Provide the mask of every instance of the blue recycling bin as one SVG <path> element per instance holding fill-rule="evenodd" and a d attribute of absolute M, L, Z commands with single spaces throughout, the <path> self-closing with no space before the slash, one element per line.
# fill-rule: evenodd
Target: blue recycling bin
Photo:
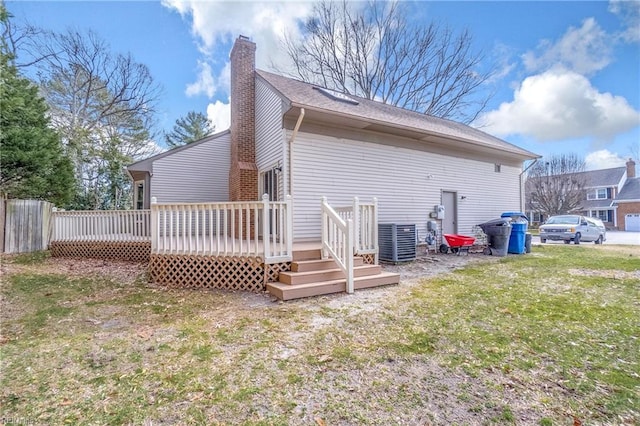
<path fill-rule="evenodd" d="M 508 247 L 508 253 L 515 254 L 522 254 L 526 253 L 526 236 L 528 225 L 528 218 L 523 212 L 505 212 L 501 214 L 501 218 L 511 218 L 511 232 Z"/>

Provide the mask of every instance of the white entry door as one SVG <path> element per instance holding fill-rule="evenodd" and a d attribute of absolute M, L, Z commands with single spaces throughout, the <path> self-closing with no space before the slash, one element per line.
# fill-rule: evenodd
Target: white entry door
<path fill-rule="evenodd" d="M 457 234 L 457 205 L 456 201 L 457 197 L 457 193 L 448 191 L 442 191 L 442 203 L 445 209 L 444 218 L 442 221 L 442 226 L 443 234 Z"/>
<path fill-rule="evenodd" d="M 637 214 L 627 214 L 625 217 L 625 230 L 628 231 L 633 231 L 640 232 L 640 214 L 635 213 Z"/>
<path fill-rule="evenodd" d="M 261 181 L 260 188 L 261 186 L 261 192 L 260 197 L 265 194 L 269 196 L 269 201 L 279 201 L 279 168 L 274 168 L 272 169 L 261 173 L 260 177 Z M 269 212 L 269 223 L 264 225 L 264 229 L 269 230 L 269 234 L 273 236 L 278 241 L 280 232 L 279 225 L 279 218 L 278 213 L 271 210 Z"/>

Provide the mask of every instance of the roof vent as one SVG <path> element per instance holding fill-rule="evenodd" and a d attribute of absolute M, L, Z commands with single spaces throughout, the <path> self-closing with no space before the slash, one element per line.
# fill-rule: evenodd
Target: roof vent
<path fill-rule="evenodd" d="M 353 99 L 347 95 L 343 93 L 339 92 L 335 90 L 324 88 L 314 86 L 313 89 L 317 90 L 322 93 L 326 96 L 334 100 L 335 100 L 355 105 L 359 105 L 359 102 Z"/>

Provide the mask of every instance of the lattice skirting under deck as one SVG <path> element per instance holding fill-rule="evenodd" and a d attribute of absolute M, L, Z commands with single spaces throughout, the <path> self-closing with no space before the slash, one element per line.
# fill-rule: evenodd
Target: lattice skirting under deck
<path fill-rule="evenodd" d="M 52 257 L 75 257 L 105 259 L 125 260 L 139 262 L 148 262 L 150 258 L 151 246 L 151 242 L 97 242 L 76 241 L 72 242 L 52 242 L 49 246 Z"/>
<path fill-rule="evenodd" d="M 363 263 L 369 265 L 374 265 L 375 263 L 375 255 L 373 254 L 361 254 L 360 257 L 361 255 L 363 259 Z"/>
<path fill-rule="evenodd" d="M 151 255 L 149 267 L 149 274 L 150 280 L 158 284 L 173 288 L 220 289 L 260 292 L 266 290 L 266 283 L 270 281 L 277 281 L 279 272 L 290 270 L 290 262 L 267 265 L 263 263 L 261 258 L 251 257 L 226 257 L 183 255 Z"/>

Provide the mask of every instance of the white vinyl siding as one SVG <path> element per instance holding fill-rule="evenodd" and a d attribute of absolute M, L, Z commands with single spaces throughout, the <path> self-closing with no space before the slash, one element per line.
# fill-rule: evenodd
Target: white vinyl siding
<path fill-rule="evenodd" d="M 256 164 L 260 173 L 263 173 L 276 167 L 281 167 L 280 171 L 284 171 L 283 150 L 283 146 L 285 135 L 282 125 L 282 99 L 274 92 L 261 79 L 256 79 L 256 120 L 255 124 L 256 138 Z M 279 188 L 283 188 L 282 173 L 278 172 Z M 284 194 L 279 194 L 281 200 Z"/>
<path fill-rule="evenodd" d="M 230 161 L 230 132 L 225 132 L 218 137 L 177 152 L 154 161 L 153 166 L 153 175 L 151 179 L 151 196 L 156 197 L 159 203 L 182 202 L 211 202 L 228 201 L 229 197 L 228 185 Z"/>
<path fill-rule="evenodd" d="M 294 233 L 296 239 L 318 239 L 320 235 L 320 198 L 325 195 L 332 206 L 350 205 L 353 196 L 358 196 L 365 202 L 377 196 L 379 205 L 379 223 L 393 223 L 416 224 L 421 241 L 426 236 L 426 224 L 435 205 L 441 204 L 441 191 L 457 192 L 458 233 L 469 235 L 473 226 L 498 217 L 502 212 L 518 210 L 520 197 L 519 180 L 520 168 L 502 164 L 500 173 L 495 173 L 495 161 L 485 162 L 391 146 L 305 133 L 299 133 L 293 145 L 295 163 L 293 167 Z"/>

